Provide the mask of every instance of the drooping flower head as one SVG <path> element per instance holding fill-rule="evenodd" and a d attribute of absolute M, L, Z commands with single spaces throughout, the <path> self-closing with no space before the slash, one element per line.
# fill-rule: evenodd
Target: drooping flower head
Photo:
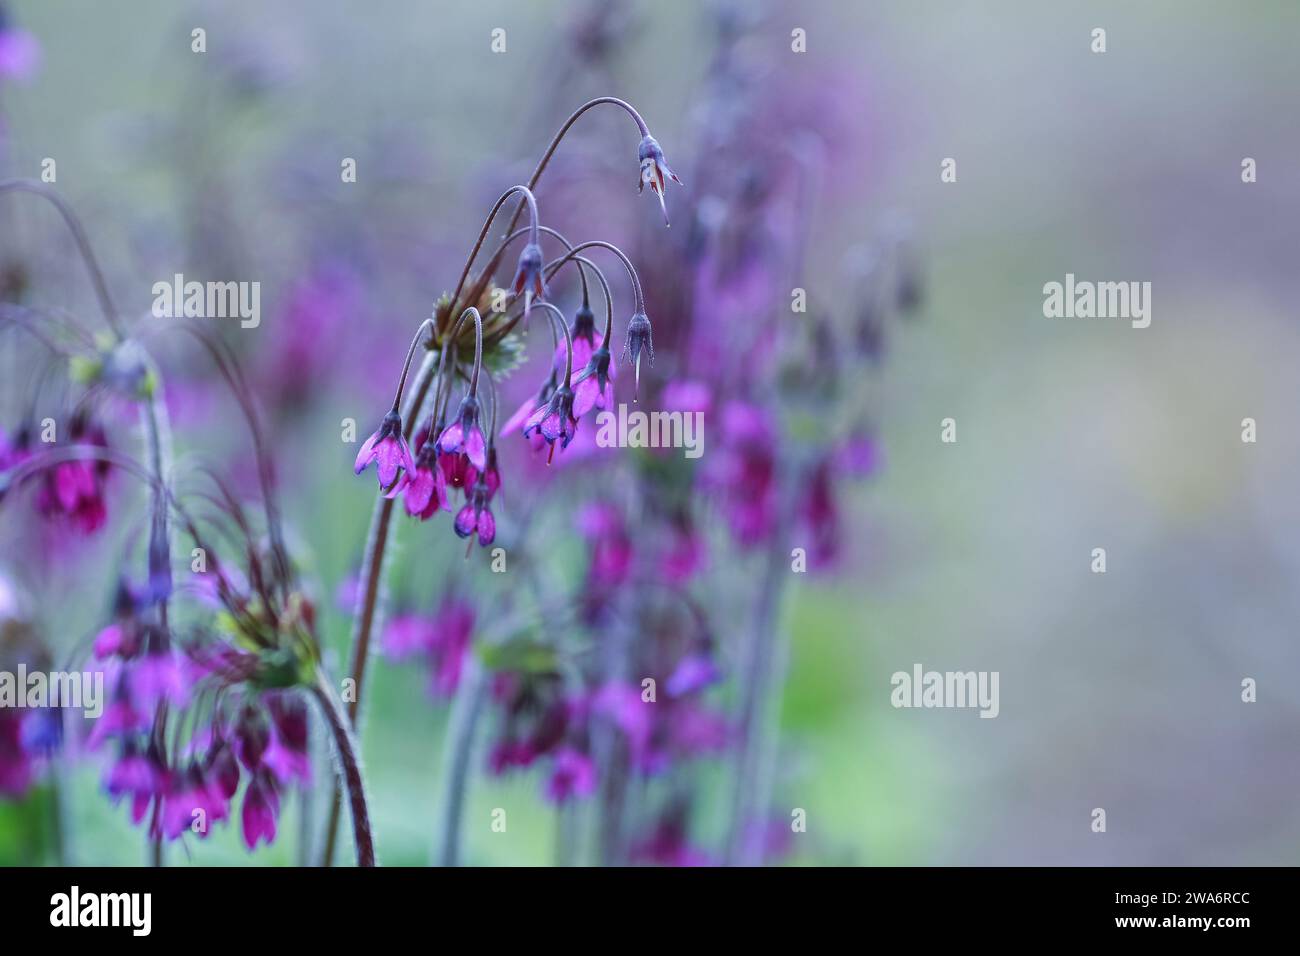
<path fill-rule="evenodd" d="M 102 527 L 106 520 L 105 484 L 109 470 L 108 462 L 100 459 L 76 459 L 58 463 L 44 473 L 43 483 L 36 497 L 36 508 L 43 516 L 67 518 L 84 533 L 90 534 Z M 73 418 L 69 431 L 71 443 L 75 445 L 86 445 L 96 448 L 107 448 L 108 444 L 104 430 L 82 413 Z"/>
<path fill-rule="evenodd" d="M 370 436 L 362 446 L 355 461 L 354 472 L 359 475 L 372 462 L 376 462 L 379 485 L 390 498 L 401 490 L 398 481 L 402 474 L 414 471 L 414 462 L 403 432 L 401 416 L 395 409 L 385 415 L 378 430 Z"/>
<path fill-rule="evenodd" d="M 589 362 L 593 351 L 602 344 L 603 336 L 595 328 L 595 314 L 585 302 L 576 312 L 570 328 L 570 337 L 573 353 L 572 364 L 574 369 L 586 366 Z M 556 344 L 553 363 L 557 376 L 562 376 L 566 365 L 567 351 L 564 342 Z"/>
<path fill-rule="evenodd" d="M 488 505 L 491 495 L 484 473 L 479 473 L 467 496 L 467 502 L 457 514 L 454 525 L 454 530 L 459 537 L 468 538 L 477 531 L 480 544 L 485 547 L 491 544 L 495 538 L 495 519 Z"/>
<path fill-rule="evenodd" d="M 611 354 L 604 344 L 592 351 L 590 358 L 585 367 L 574 380 L 574 391 L 573 414 L 575 418 L 580 418 L 593 408 L 610 409 L 613 405 L 613 384 L 615 367 L 611 361 Z"/>
<path fill-rule="evenodd" d="M 412 471 L 408 473 L 404 488 L 405 507 L 408 513 L 425 521 L 440 509 L 451 511 L 451 505 L 447 489 L 447 478 L 439 464 L 434 442 L 429 439 L 430 428 L 423 428 L 416 437 L 416 452 Z M 463 456 L 446 456 L 461 459 Z"/>
<path fill-rule="evenodd" d="M 643 313 L 637 313 L 629 321 L 623 357 L 634 366 L 635 387 L 634 398 L 639 392 L 639 380 L 642 354 L 646 355 L 650 364 L 653 364 L 654 355 L 651 324 L 648 316 Z"/>
<path fill-rule="evenodd" d="M 563 373 L 553 367 L 550 374 L 536 394 L 524 401 L 508 419 L 499 434 L 503 436 L 518 432 L 524 427 L 535 412 L 545 407 L 558 385 L 558 376 Z M 532 434 L 528 439 L 534 451 L 538 451 L 547 444 L 538 430 Z"/>
<path fill-rule="evenodd" d="M 571 388 L 562 385 L 555 390 L 544 406 L 539 407 L 529 418 L 523 433 L 526 438 L 538 433 L 550 446 L 550 455 L 547 463 L 553 457 L 556 441 L 561 441 L 561 449 L 567 448 L 574 436 L 576 429 L 576 418 L 573 411 L 574 401 L 574 394 Z"/>
<path fill-rule="evenodd" d="M 647 133 L 640 142 L 638 152 L 640 167 L 640 175 L 637 193 L 641 193 L 646 185 L 650 186 L 661 206 L 666 226 L 669 222 L 664 196 L 668 178 L 681 185 L 681 181 L 667 164 L 662 149 L 656 140 Z"/>
<path fill-rule="evenodd" d="M 529 315 L 534 299 L 541 300 L 546 298 L 547 290 L 543 270 L 544 260 L 540 245 L 530 241 L 521 251 L 511 287 L 512 294 L 516 297 L 523 294 L 525 306 L 524 315 Z"/>
<path fill-rule="evenodd" d="M 456 418 L 440 435 L 437 442 L 437 449 L 440 454 L 462 453 L 476 469 L 482 470 L 486 463 L 486 444 L 483 432 L 479 423 L 480 413 L 480 405 L 474 394 L 470 393 L 464 397 L 459 407 Z"/>

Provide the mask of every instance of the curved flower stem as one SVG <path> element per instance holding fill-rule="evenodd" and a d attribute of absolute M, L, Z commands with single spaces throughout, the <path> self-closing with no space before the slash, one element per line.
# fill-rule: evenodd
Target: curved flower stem
<path fill-rule="evenodd" d="M 364 585 L 356 606 L 351 637 L 351 655 L 348 674 L 353 683 L 353 695 L 347 706 L 347 719 L 354 728 L 357 724 L 370 643 L 376 621 L 394 500 L 380 496 L 375 501 L 360 574 Z M 403 417 L 405 437 L 409 440 L 417 417 L 435 377 L 436 366 L 429 352 L 418 371 L 415 392 Z M 320 862 L 323 867 L 332 865 L 339 821 L 341 814 L 341 793 L 336 781 L 332 792 Z"/>
<path fill-rule="evenodd" d="M 642 137 L 649 135 L 649 128 L 637 110 L 624 100 L 609 96 L 603 96 L 588 101 L 577 108 L 567 119 L 558 130 L 528 181 L 528 188 L 534 189 L 550 160 L 564 137 L 577 120 L 586 112 L 596 106 L 606 104 L 614 105 L 626 111 L 636 124 Z M 522 203 L 517 207 L 506 231 L 508 233 L 514 230 L 522 210 Z"/>
<path fill-rule="evenodd" d="M 116 339 L 122 340 L 123 334 L 118 315 L 111 298 L 101 269 L 91 249 L 82 224 L 65 200 L 54 190 L 47 185 L 30 179 L 7 179 L 0 182 L 0 194 L 11 192 L 24 192 L 42 197 L 55 206 L 69 229 L 80 254 L 87 267 L 98 300 L 106 320 Z"/>
<path fill-rule="evenodd" d="M 642 137 L 649 135 L 648 127 L 638 111 L 624 100 L 615 97 L 605 96 L 593 99 L 583 104 L 572 113 L 557 132 L 526 184 L 528 190 L 534 190 L 550 160 L 566 133 L 582 115 L 595 106 L 606 104 L 617 106 L 627 112 L 636 124 Z M 476 301 L 488 279 L 499 263 L 500 249 L 479 275 L 474 287 L 474 294 L 470 296 L 470 301 Z M 515 230 L 525 204 L 522 200 L 517 206 L 505 231 L 506 236 Z M 471 263 L 482 241 L 481 237 L 470 257 Z M 488 229 L 496 212 L 495 208 L 484 228 Z M 457 288 L 457 297 L 464 281 L 463 277 Z M 456 305 L 456 296 L 453 296 L 452 307 Z M 466 273 L 470 267 L 467 262 Z"/>
<path fill-rule="evenodd" d="M 606 311 L 606 317 L 603 336 L 603 341 L 608 341 L 612 331 L 613 314 L 612 295 L 608 282 L 603 272 L 590 260 L 580 255 L 575 254 L 556 261 L 556 265 L 547 276 L 548 281 L 563 264 L 570 261 L 589 267 L 595 272 L 600 283 L 605 297 Z M 495 334 L 502 336 L 509 334 L 525 315 L 520 311 L 512 316 L 509 321 Z"/>
<path fill-rule="evenodd" d="M 435 321 L 431 318 L 421 323 L 411 342 L 405 359 L 392 405 L 392 410 L 395 412 L 399 410 L 409 371 L 415 351 L 427 329 L 432 329 Z"/>
<path fill-rule="evenodd" d="M 546 265 L 545 270 L 548 278 L 567 261 L 576 257 L 578 253 L 590 248 L 601 248 L 612 252 L 620 259 L 628 273 L 634 291 L 635 307 L 635 312 L 642 313 L 645 309 L 644 298 L 641 284 L 637 273 L 628 256 L 618 247 L 612 243 L 601 240 L 588 240 L 573 247 L 563 256 Z"/>
<path fill-rule="evenodd" d="M 444 746 L 441 779 L 443 786 L 440 802 L 441 814 L 435 854 L 435 864 L 446 867 L 459 866 L 460 833 L 471 752 L 487 685 L 486 676 L 471 652 L 453 704 Z"/>
<path fill-rule="evenodd" d="M 363 778 L 361 773 L 359 751 L 350 723 L 337 696 L 322 670 L 318 669 L 315 683 L 311 689 L 332 732 L 339 763 L 339 774 L 349 795 L 358 867 L 372 867 L 376 865 L 374 848 Z"/>
<path fill-rule="evenodd" d="M 502 240 L 498 247 L 493 253 L 491 258 L 495 260 L 500 258 L 511 243 L 532 231 L 530 227 L 525 227 L 516 230 Z M 589 306 L 589 292 L 587 276 L 587 267 L 595 268 L 588 259 L 581 259 L 579 264 L 585 264 L 584 268 L 580 269 L 580 279 L 584 306 Z M 547 226 L 540 226 L 539 231 L 551 236 L 563 245 L 566 251 L 572 251 L 573 245 L 569 240 L 556 230 Z"/>
<path fill-rule="evenodd" d="M 490 211 L 466 261 L 459 279 L 450 300 L 450 309 L 455 309 L 474 261 L 491 227 L 492 223 L 502 207 L 512 194 L 522 192 L 523 196 L 508 231 L 512 231 L 525 204 L 529 207 L 531 216 L 530 230 L 536 243 L 539 225 L 536 201 L 531 190 L 533 184 L 526 185 L 515 185 L 506 190 L 498 199 Z M 498 260 L 502 250 L 498 250 L 493 259 L 493 267 Z"/>
<path fill-rule="evenodd" d="M 569 388 L 571 384 L 571 376 L 573 360 L 573 351 L 572 338 L 562 312 L 555 306 L 550 303 L 542 301 L 535 304 L 549 311 L 546 313 L 551 317 L 553 322 L 561 331 L 565 339 L 566 347 L 566 363 L 563 383 L 565 388 Z"/>

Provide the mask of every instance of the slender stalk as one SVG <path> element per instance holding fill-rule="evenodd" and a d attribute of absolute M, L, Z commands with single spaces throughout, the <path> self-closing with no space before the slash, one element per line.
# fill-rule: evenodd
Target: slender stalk
<path fill-rule="evenodd" d="M 606 104 L 614 105 L 626 111 L 636 124 L 642 137 L 649 135 L 648 127 L 637 110 L 624 100 L 609 95 L 592 99 L 578 107 L 565 121 L 555 135 L 529 179 L 527 185 L 530 190 L 535 188 L 550 160 L 564 137 L 577 120 L 586 112 L 596 106 Z M 512 232 L 516 226 L 523 207 L 522 203 L 517 206 L 506 232 Z"/>
<path fill-rule="evenodd" d="M 71 233 L 89 273 L 96 296 L 110 328 L 119 341 L 124 337 L 118 315 L 111 299 L 103 273 L 94 255 L 81 222 L 64 199 L 53 189 L 43 183 L 28 179 L 7 179 L 0 182 L 0 194 L 11 192 L 25 192 L 42 197 L 55 206 Z"/>
<path fill-rule="evenodd" d="M 380 591 L 385 569 L 385 559 L 393 509 L 396 500 L 380 496 L 376 498 L 360 573 L 364 585 L 356 606 L 351 637 L 351 656 L 348 673 L 353 683 L 353 695 L 347 706 L 348 721 L 354 728 L 357 724 L 370 644 L 376 621 Z M 430 352 L 424 359 L 417 375 L 415 392 L 403 416 L 404 431 L 408 440 L 421 407 L 434 380 L 436 366 Z M 336 781 L 332 791 L 320 861 L 321 865 L 327 867 L 332 865 L 341 811 L 341 793 Z"/>
<path fill-rule="evenodd" d="M 471 650 L 452 708 L 444 745 L 441 779 L 443 787 L 440 803 L 440 819 L 435 854 L 436 865 L 453 868 L 459 865 L 461 824 L 469 774 L 469 767 L 475 734 L 481 713 L 487 684 L 485 673 L 473 657 Z"/>
<path fill-rule="evenodd" d="M 318 669 L 316 683 L 311 689 L 332 732 L 339 763 L 339 775 L 349 797 L 358 867 L 374 867 L 376 863 L 366 795 L 360 765 L 359 750 L 348 719 L 339 700 L 323 671 Z"/>
<path fill-rule="evenodd" d="M 572 247 L 565 255 L 547 264 L 545 268 L 545 273 L 548 279 L 567 261 L 574 259 L 581 252 L 591 248 L 601 248 L 614 253 L 621 261 L 628 273 L 634 292 L 635 312 L 640 313 L 645 311 L 644 297 L 639 277 L 630 259 L 618 246 L 604 240 L 589 240 Z"/>
<path fill-rule="evenodd" d="M 513 230 L 524 205 L 529 207 L 532 217 L 531 228 L 535 240 L 538 228 L 537 207 L 531 190 L 534 183 L 530 182 L 527 186 L 520 185 L 512 186 L 500 196 L 490 211 L 466 261 L 459 279 L 450 300 L 450 307 L 454 312 L 474 261 L 498 212 L 511 195 L 520 192 L 524 194 L 508 232 Z M 498 250 L 492 261 L 494 265 L 498 261 L 502 250 Z"/>

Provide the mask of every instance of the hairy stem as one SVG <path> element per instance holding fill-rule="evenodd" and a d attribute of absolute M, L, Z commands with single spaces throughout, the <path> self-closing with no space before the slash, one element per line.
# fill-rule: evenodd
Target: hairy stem
<path fill-rule="evenodd" d="M 339 763 L 339 776 L 348 793 L 352 819 L 358 867 L 374 867 L 376 863 L 365 788 L 360 766 L 359 750 L 348 719 L 339 700 L 323 671 L 318 669 L 316 682 L 312 691 L 332 732 Z"/>
<path fill-rule="evenodd" d="M 351 655 L 348 674 L 352 681 L 353 695 L 347 706 L 347 719 L 354 728 L 357 724 L 370 644 L 376 620 L 392 516 L 395 500 L 379 496 L 376 500 L 367 539 L 361 571 L 363 589 L 358 598 L 351 637 Z M 431 352 L 425 358 L 418 372 L 415 392 L 403 417 L 404 429 L 408 441 L 416 419 L 434 379 L 436 366 Z M 341 810 L 341 794 L 336 781 L 332 791 L 320 863 L 327 867 L 332 865 Z"/>

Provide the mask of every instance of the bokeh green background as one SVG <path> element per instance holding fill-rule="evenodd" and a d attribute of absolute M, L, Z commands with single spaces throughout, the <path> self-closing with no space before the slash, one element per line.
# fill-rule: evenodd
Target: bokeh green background
<path fill-rule="evenodd" d="M 888 467 L 852 501 L 852 560 L 838 580 L 801 581 L 785 611 L 793 636 L 776 804 L 807 809 L 810 829 L 793 860 L 879 864 L 1284 864 L 1296 860 L 1300 662 L 1295 632 L 1300 558 L 1297 234 L 1300 224 L 1300 129 L 1296 124 L 1300 8 L 1293 3 L 900 3 L 813 2 L 775 11 L 751 43 L 769 45 L 773 70 L 792 69 L 789 29 L 808 30 L 809 57 L 833 64 L 841 79 L 823 94 L 857 121 L 858 178 L 821 201 L 810 282 L 851 309 L 839 264 L 886 214 L 904 212 L 922 241 L 928 293 L 924 319 L 893 331 L 872 420 L 879 422 Z M 139 149 L 151 112 L 179 109 L 195 79 L 188 30 L 206 25 L 210 49 L 235 36 L 286 68 L 293 80 L 274 98 L 213 130 L 203 149 L 228 183 L 259 174 L 263 159 L 321 135 L 364 152 L 377 122 L 390 124 L 433 159 L 416 173 L 428 233 L 469 239 L 481 213 L 465 184 L 496 160 L 527 161 L 571 103 L 523 116 L 524 91 L 556 63 L 548 46 L 570 7 L 560 3 L 176 3 L 14 2 L 14 16 L 42 40 L 46 62 L 33 85 L 2 91 L 16 172 L 35 173 L 41 156 L 59 157 L 59 186 L 78 205 L 121 276 L 132 263 L 115 245 L 122 220 L 174 216 L 174 163 L 166 136 Z M 425 863 L 432 843 L 443 709 L 428 702 L 420 670 L 377 662 L 363 736 L 381 858 L 388 863 Z M 369 515 L 371 486 L 354 481 L 338 450 L 337 421 L 374 396 L 329 393 L 288 443 L 313 474 L 288 511 L 327 589 L 352 570 Z M 682 126 L 708 43 L 695 3 L 644 4 L 638 32 L 609 91 L 636 101 L 667 148 Z M 477 778 L 469 796 L 466 856 L 471 863 L 545 864 L 555 857 L 556 822 L 533 777 Z M 97 791 L 97 769 L 84 763 L 70 772 L 71 859 L 78 863 L 143 863 L 142 836 Z M 1001 716 L 890 708 L 889 676 L 918 662 L 931 669 L 1000 671 Z M 1043 318 L 1042 285 L 1065 277 L 1152 282 L 1153 324 Z M 44 790 L 23 805 L 0 807 L 0 861 L 50 860 Z M 94 626 L 114 571 L 109 544 L 51 615 L 70 634 Z M 230 830 L 191 850 L 194 863 L 292 863 L 296 807 L 283 820 L 287 838 L 249 858 Z M 418 317 L 460 264 L 456 244 L 429 265 L 428 288 L 402 291 L 391 310 Z M 328 640 L 342 648 L 348 622 L 325 599 Z M 364 214 L 379 220 L 411 197 L 374 195 Z M 251 229 L 275 225 L 234 198 L 233 218 Z M 414 558 L 430 543 L 406 527 L 400 554 Z M 143 311 L 152 274 L 120 294 Z M 508 29 L 509 53 L 488 55 L 489 32 Z M 508 808 L 508 833 L 489 831 L 490 808 Z M 1108 573 L 1089 573 L 1092 548 L 1108 549 Z M 957 444 L 939 443 L 940 420 L 957 420 Z M 1090 832 L 1091 808 L 1107 808 L 1108 832 Z M 1259 442 L 1240 442 L 1242 418 L 1258 420 Z M 1260 181 L 1242 184 L 1240 161 L 1256 158 Z M 1259 702 L 1240 702 L 1244 677 L 1259 681 Z M 1107 53 L 1089 51 L 1094 26 L 1107 29 Z M 939 182 L 943 158 L 957 159 L 957 183 Z M 333 176 L 334 145 L 320 163 Z"/>

